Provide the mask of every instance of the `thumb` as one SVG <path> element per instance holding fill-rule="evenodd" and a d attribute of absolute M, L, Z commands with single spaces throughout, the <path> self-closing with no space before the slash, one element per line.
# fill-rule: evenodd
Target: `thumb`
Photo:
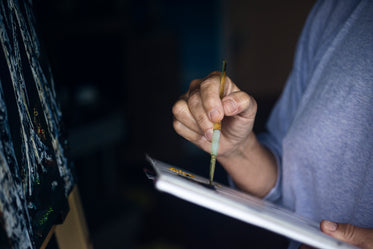
<path fill-rule="evenodd" d="M 253 127 L 257 110 L 257 104 L 254 98 L 250 96 L 246 93 L 242 91 L 236 91 L 238 92 L 233 92 L 223 98 L 222 101 L 225 117 L 223 121 L 224 131 L 224 136 L 236 141 L 242 142 L 251 132 Z"/>
<path fill-rule="evenodd" d="M 373 248 L 373 229 L 363 228 L 346 223 L 337 223 L 325 220 L 323 220 L 320 225 L 321 231 L 335 238 L 350 244 L 363 248 Z"/>
<path fill-rule="evenodd" d="M 245 119 L 254 120 L 257 110 L 257 104 L 254 98 L 249 95 L 245 92 L 241 91 L 235 91 L 226 96 L 222 99 L 222 102 L 224 110 L 225 115 L 230 116 L 239 115 Z"/>

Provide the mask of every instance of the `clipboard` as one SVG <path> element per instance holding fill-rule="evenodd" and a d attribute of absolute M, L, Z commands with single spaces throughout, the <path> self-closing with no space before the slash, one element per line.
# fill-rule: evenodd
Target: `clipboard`
<path fill-rule="evenodd" d="M 319 228 L 319 223 L 301 216 L 282 207 L 240 191 L 223 185 L 216 182 L 210 184 L 208 179 L 197 175 L 193 173 L 157 160 L 147 156 L 147 160 L 150 162 L 151 168 L 146 168 L 145 172 L 148 178 L 154 180 L 155 186 L 159 191 L 165 192 L 181 199 L 220 213 L 239 220 L 259 227 L 311 246 L 318 248 L 329 249 L 357 249 L 357 247 L 343 242 L 321 232 Z"/>

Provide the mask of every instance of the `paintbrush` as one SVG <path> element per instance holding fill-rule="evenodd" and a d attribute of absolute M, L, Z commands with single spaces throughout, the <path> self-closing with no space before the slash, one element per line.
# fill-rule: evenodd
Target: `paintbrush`
<path fill-rule="evenodd" d="M 218 152 L 220 136 L 221 132 L 221 121 L 214 123 L 213 127 L 213 131 L 211 147 L 211 151 L 210 170 L 210 184 L 212 184 L 214 175 L 216 161 L 216 157 Z M 224 96 L 225 83 L 226 69 L 227 64 L 226 60 L 223 60 L 223 62 L 220 80 L 220 87 L 219 94 L 221 100 Z"/>

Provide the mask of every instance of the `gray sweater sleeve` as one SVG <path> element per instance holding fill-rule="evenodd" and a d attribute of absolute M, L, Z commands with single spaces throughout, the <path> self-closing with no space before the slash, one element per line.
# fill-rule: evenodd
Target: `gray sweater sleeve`
<path fill-rule="evenodd" d="M 281 204 L 282 168 L 282 161 L 283 149 L 282 145 L 284 137 L 286 136 L 297 112 L 300 103 L 315 69 L 322 61 L 323 56 L 325 52 L 334 40 L 336 36 L 357 5 L 359 1 L 346 1 L 342 4 L 337 1 L 318 1 L 314 6 L 309 15 L 306 22 L 298 42 L 294 60 L 293 68 L 289 76 L 283 92 L 272 111 L 266 126 L 267 132 L 258 135 L 259 141 L 273 153 L 276 159 L 278 168 L 278 176 L 276 185 L 264 199 Z"/>

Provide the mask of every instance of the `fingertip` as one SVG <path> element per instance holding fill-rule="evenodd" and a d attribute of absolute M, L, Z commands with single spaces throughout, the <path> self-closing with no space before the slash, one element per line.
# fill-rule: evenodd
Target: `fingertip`
<path fill-rule="evenodd" d="M 212 141 L 213 133 L 212 129 L 208 129 L 205 134 L 205 137 L 208 142 L 211 142 Z"/>
<path fill-rule="evenodd" d="M 180 134 L 181 126 L 181 122 L 174 118 L 173 121 L 173 127 L 176 133 L 179 134 Z"/>
<path fill-rule="evenodd" d="M 208 113 L 210 121 L 215 122 L 220 122 L 223 118 L 224 115 L 219 111 L 217 109 L 213 109 Z"/>
<path fill-rule="evenodd" d="M 211 122 L 218 122 L 222 120 L 224 116 L 224 112 L 219 95 L 219 85 L 220 87 L 219 77 L 213 73 L 200 84 L 200 93 L 202 104 Z"/>
<path fill-rule="evenodd" d="M 321 221 L 320 226 L 321 230 L 327 232 L 335 232 L 337 230 L 338 226 L 338 224 L 334 222 L 326 220 L 322 220 L 324 221 Z"/>
<path fill-rule="evenodd" d="M 187 108 L 186 101 L 183 99 L 179 99 L 172 107 L 172 114 L 176 117 L 180 115 L 185 112 Z"/>

